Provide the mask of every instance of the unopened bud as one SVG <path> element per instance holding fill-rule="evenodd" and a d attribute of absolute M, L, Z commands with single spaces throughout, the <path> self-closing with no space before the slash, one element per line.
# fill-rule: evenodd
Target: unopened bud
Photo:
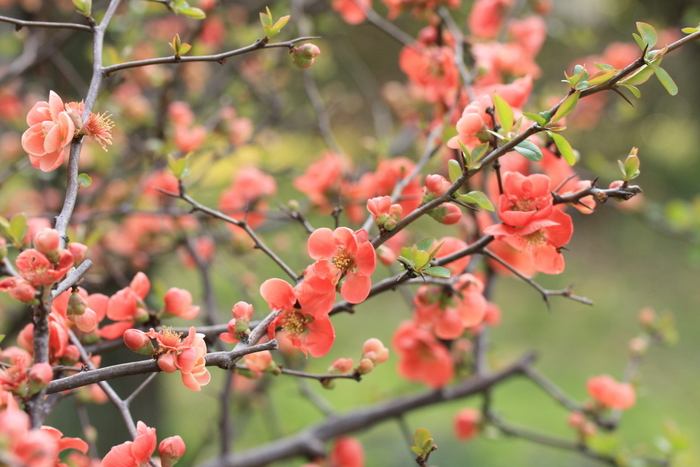
<path fill-rule="evenodd" d="M 53 378 L 53 371 L 50 364 L 46 362 L 34 364 L 29 372 L 29 391 L 31 394 L 35 394 L 47 386 Z"/>
<path fill-rule="evenodd" d="M 142 355 L 150 356 L 154 354 L 155 350 L 151 338 L 142 331 L 135 329 L 128 329 L 124 334 L 123 338 L 127 347 L 133 351 Z"/>
<path fill-rule="evenodd" d="M 67 315 L 82 315 L 87 311 L 88 307 L 87 301 L 77 292 L 72 292 L 69 298 L 68 302 L 67 311 L 66 310 Z"/>
<path fill-rule="evenodd" d="M 353 368 L 354 364 L 353 359 L 349 358 L 337 358 L 331 365 L 328 369 L 328 373 L 333 374 L 343 374 L 351 372 Z"/>
<path fill-rule="evenodd" d="M 34 244 L 35 248 L 44 254 L 50 261 L 55 262 L 59 259 L 60 236 L 59 232 L 54 229 L 48 228 L 44 228 L 35 235 L 34 240 Z"/>
<path fill-rule="evenodd" d="M 159 445 L 158 450 L 161 461 L 161 467 L 171 467 L 177 463 L 184 455 L 186 451 L 186 445 L 180 436 L 175 436 L 163 439 Z"/>
<path fill-rule="evenodd" d="M 358 365 L 358 370 L 360 374 L 367 374 L 371 372 L 374 368 L 375 364 L 374 363 L 371 359 L 367 358 L 363 358 L 360 362 L 359 367 Z"/>
<path fill-rule="evenodd" d="M 307 43 L 298 47 L 294 47 L 290 50 L 290 54 L 292 54 L 292 61 L 294 65 L 300 68 L 307 68 L 311 66 L 314 62 L 316 56 L 320 55 L 321 51 L 316 45 Z"/>

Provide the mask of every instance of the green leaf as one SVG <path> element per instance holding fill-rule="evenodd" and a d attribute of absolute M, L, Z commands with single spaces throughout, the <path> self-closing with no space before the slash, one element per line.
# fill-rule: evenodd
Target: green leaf
<path fill-rule="evenodd" d="M 478 167 L 476 163 L 489 153 L 490 147 L 488 143 L 484 143 L 476 147 L 472 152 L 472 160 L 475 165 L 474 168 Z"/>
<path fill-rule="evenodd" d="M 426 251 L 418 250 L 413 253 L 413 256 L 416 270 L 420 270 L 430 262 L 430 254 Z"/>
<path fill-rule="evenodd" d="M 560 153 L 564 159 L 569 165 L 573 166 L 576 161 L 576 157 L 571 146 L 567 140 L 561 135 L 550 132 L 548 133 L 552 138 Z"/>
<path fill-rule="evenodd" d="M 184 8 L 178 10 L 175 12 L 194 19 L 205 19 L 206 15 L 204 11 L 198 8 L 194 7 L 188 7 L 190 8 Z"/>
<path fill-rule="evenodd" d="M 283 27 L 287 24 L 290 18 L 290 15 L 288 15 L 281 17 L 272 27 L 272 28 L 275 32 L 276 33 L 280 32 Z"/>
<path fill-rule="evenodd" d="M 641 97 L 641 93 L 638 88 L 630 84 L 624 83 L 618 83 L 618 86 L 622 86 L 629 90 L 636 98 L 640 98 Z"/>
<path fill-rule="evenodd" d="M 513 126 L 514 117 L 512 108 L 502 97 L 497 94 L 493 94 L 493 99 L 494 105 L 498 121 L 504 131 L 505 134 L 508 134 L 511 130 Z"/>
<path fill-rule="evenodd" d="M 4 334 L 0 334 L 0 343 L 4 340 L 5 336 Z"/>
<path fill-rule="evenodd" d="M 589 81 L 585 80 L 583 80 L 576 84 L 575 89 L 580 91 L 581 90 L 586 89 L 588 86 L 589 88 Z"/>
<path fill-rule="evenodd" d="M 462 170 L 458 161 L 451 158 L 448 162 L 448 172 L 450 181 L 453 183 L 462 175 Z"/>
<path fill-rule="evenodd" d="M 432 261 L 443 245 L 444 243 L 444 241 L 443 241 L 433 248 L 429 256 L 429 261 Z"/>
<path fill-rule="evenodd" d="M 419 241 L 415 246 L 417 250 L 424 251 L 429 251 L 432 247 L 436 239 L 433 237 L 428 237 Z"/>
<path fill-rule="evenodd" d="M 416 455 L 421 456 L 424 454 L 424 453 L 422 449 L 415 446 L 411 446 L 410 448 Z"/>
<path fill-rule="evenodd" d="M 625 79 L 620 83 L 624 83 L 632 85 L 637 85 L 642 84 L 645 82 L 654 74 L 654 70 L 652 66 L 646 65 L 639 69 L 636 73 Z"/>
<path fill-rule="evenodd" d="M 692 34 L 698 32 L 700 32 L 700 29 L 696 28 L 688 27 L 687 28 L 683 28 L 682 31 L 683 32 L 687 34 Z"/>
<path fill-rule="evenodd" d="M 592 86 L 595 85 L 606 82 L 616 74 L 620 70 L 612 69 L 606 69 L 596 73 L 588 80 L 588 84 Z"/>
<path fill-rule="evenodd" d="M 647 47 L 644 41 L 638 34 L 634 33 L 633 32 L 633 37 L 638 46 L 643 50 Z"/>
<path fill-rule="evenodd" d="M 464 144 L 462 141 L 458 140 L 458 145 L 459 143 L 465 162 L 466 166 L 468 169 L 472 168 L 473 161 L 472 160 L 472 156 L 469 150 Z"/>
<path fill-rule="evenodd" d="M 423 446 L 428 440 L 432 438 L 431 433 L 427 429 L 419 428 L 414 431 L 413 441 L 416 446 Z"/>
<path fill-rule="evenodd" d="M 451 273 L 450 272 L 447 268 L 442 267 L 438 266 L 434 266 L 426 269 L 424 269 L 420 272 L 427 274 L 437 277 L 445 278 L 449 278 Z"/>
<path fill-rule="evenodd" d="M 678 88 L 676 84 L 667 72 L 662 68 L 660 66 L 652 65 L 652 67 L 658 79 L 670 95 L 675 96 L 678 92 Z"/>
<path fill-rule="evenodd" d="M 17 241 L 20 245 L 23 241 L 28 229 L 27 219 L 27 215 L 24 213 L 17 213 L 10 221 L 10 230 L 12 235 Z"/>
<path fill-rule="evenodd" d="M 615 68 L 608 64 L 604 64 L 596 62 L 594 62 L 594 65 L 600 70 L 615 70 L 613 69 Z"/>
<path fill-rule="evenodd" d="M 526 140 L 518 144 L 514 149 L 516 151 L 528 159 L 537 162 L 541 161 L 543 157 L 542 153 L 539 147 L 533 143 Z"/>
<path fill-rule="evenodd" d="M 523 113 L 523 116 L 542 126 L 546 125 L 549 121 L 542 116 L 537 114 L 531 113 Z"/>
<path fill-rule="evenodd" d="M 477 191 L 472 191 L 467 194 L 459 194 L 458 198 L 463 201 L 472 204 L 476 204 L 483 209 L 490 211 L 494 211 L 494 207 L 489 199 L 483 192 Z"/>
<path fill-rule="evenodd" d="M 556 122 L 573 111 L 576 106 L 580 96 L 580 90 L 577 90 L 568 96 L 560 106 L 557 110 L 554 116 L 552 117 L 551 122 Z"/>
<path fill-rule="evenodd" d="M 77 180 L 78 186 L 81 188 L 85 188 L 89 187 L 92 183 L 92 180 L 90 176 L 84 173 L 82 173 L 78 175 Z"/>
<path fill-rule="evenodd" d="M 650 25 L 646 23 L 642 22 L 636 22 L 637 28 L 645 45 L 650 49 L 656 44 L 658 39 L 657 34 L 654 28 Z"/>
<path fill-rule="evenodd" d="M 503 140 L 507 139 L 506 137 L 499 133 L 492 130 L 486 130 L 486 132 L 492 135 L 501 140 Z"/>
<path fill-rule="evenodd" d="M 187 167 L 191 153 L 188 153 L 184 158 L 175 159 L 172 155 L 168 155 L 168 166 L 172 173 L 178 180 L 182 180 L 186 176 L 188 175 L 189 171 Z"/>
<path fill-rule="evenodd" d="M 263 28 L 272 26 L 272 15 L 270 11 L 269 7 L 266 7 L 266 13 L 260 13 L 260 20 L 263 27 Z"/>

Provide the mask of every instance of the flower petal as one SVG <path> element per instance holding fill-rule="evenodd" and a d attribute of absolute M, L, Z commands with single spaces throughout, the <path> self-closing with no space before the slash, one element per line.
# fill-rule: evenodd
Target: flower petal
<path fill-rule="evenodd" d="M 310 236 L 308 242 L 308 252 L 311 257 L 316 260 L 323 260 L 321 259 L 330 260 L 336 253 L 338 248 L 335 241 L 333 231 L 327 228 L 318 228 Z"/>

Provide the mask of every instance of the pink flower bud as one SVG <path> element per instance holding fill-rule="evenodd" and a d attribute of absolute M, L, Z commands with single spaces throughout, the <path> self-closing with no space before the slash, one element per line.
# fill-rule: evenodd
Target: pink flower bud
<path fill-rule="evenodd" d="M 16 300 L 32 304 L 36 299 L 36 290 L 33 285 L 29 282 L 20 278 L 14 277 L 10 277 L 0 281 L 0 290 L 8 293 L 10 297 Z"/>
<path fill-rule="evenodd" d="M 454 418 L 454 427 L 457 438 L 464 441 L 468 440 L 478 435 L 480 428 L 479 424 L 481 420 L 481 412 L 474 408 L 466 408 L 458 411 Z"/>
<path fill-rule="evenodd" d="M 579 429 L 585 425 L 586 419 L 582 412 L 574 411 L 569 414 L 567 421 L 572 428 Z"/>
<path fill-rule="evenodd" d="M 363 356 L 367 356 L 372 359 L 374 363 L 382 363 L 386 361 L 389 356 L 389 351 L 378 338 L 369 338 L 363 345 Z M 374 354 L 371 357 L 370 354 Z"/>
<path fill-rule="evenodd" d="M 640 311 L 638 317 L 639 321 L 642 326 L 647 327 L 651 327 L 656 319 L 656 312 L 651 308 L 645 308 Z"/>
<path fill-rule="evenodd" d="M 37 233 L 33 239 L 35 248 L 43 253 L 52 261 L 58 258 L 60 243 L 60 233 L 54 229 L 48 228 L 44 228 Z"/>
<path fill-rule="evenodd" d="M 53 371 L 50 364 L 47 361 L 42 363 L 37 363 L 33 365 L 29 373 L 29 378 L 30 382 L 38 385 L 38 389 L 41 389 L 45 387 L 50 383 L 53 378 Z"/>
<path fill-rule="evenodd" d="M 629 345 L 630 353 L 634 356 L 641 356 L 645 354 L 648 347 L 648 341 L 644 338 L 640 337 L 636 337 L 630 340 Z"/>
<path fill-rule="evenodd" d="M 84 259 L 86 252 L 88 248 L 86 245 L 79 243 L 75 242 L 71 242 L 68 246 L 68 251 L 72 254 L 74 259 L 74 263 L 82 263 Z"/>
<path fill-rule="evenodd" d="M 162 467 L 171 467 L 177 463 L 181 457 L 183 457 L 186 451 L 186 445 L 180 436 L 174 436 L 162 440 L 158 448 L 160 458 Z"/>
<path fill-rule="evenodd" d="M 80 353 L 78 348 L 74 345 L 67 345 L 65 350 L 60 360 L 61 363 L 65 365 L 72 365 L 80 360 Z"/>
<path fill-rule="evenodd" d="M 273 363 L 272 355 L 270 351 L 263 351 L 245 355 L 244 358 L 246 365 L 248 369 L 255 373 L 261 373 L 267 370 Z"/>
<path fill-rule="evenodd" d="M 127 347 L 133 351 L 142 355 L 152 356 L 155 351 L 151 338 L 142 331 L 135 329 L 127 329 L 123 336 L 124 341 Z"/>
<path fill-rule="evenodd" d="M 184 319 L 191 319 L 197 316 L 200 310 L 200 307 L 192 307 L 192 295 L 186 290 L 175 288 L 171 288 L 166 293 L 164 298 L 165 304 L 165 312 Z"/>
<path fill-rule="evenodd" d="M 300 68 L 306 68 L 310 67 L 313 63 L 316 56 L 320 55 L 321 51 L 316 45 L 307 43 L 298 47 L 294 47 L 290 50 L 290 54 L 292 54 L 292 61 L 294 65 Z"/>
<path fill-rule="evenodd" d="M 254 310 L 252 305 L 242 301 L 239 301 L 233 306 L 232 311 L 233 316 L 239 321 L 244 321 L 249 322 L 252 317 Z"/>
<path fill-rule="evenodd" d="M 328 373 L 333 374 L 343 374 L 351 372 L 353 368 L 354 364 L 353 359 L 349 358 L 337 358 L 331 365 L 328 369 Z"/>
<path fill-rule="evenodd" d="M 438 174 L 431 174 L 426 177 L 425 184 L 425 188 L 436 196 L 440 196 L 446 192 L 451 186 L 450 182 L 442 176 Z"/>
<path fill-rule="evenodd" d="M 364 375 L 369 373 L 374 370 L 375 364 L 371 358 L 363 358 L 360 362 L 358 369 L 359 373 Z M 369 354 L 373 354 L 372 352 Z"/>
<path fill-rule="evenodd" d="M 78 292 L 72 292 L 69 298 L 66 314 L 69 315 L 83 315 L 88 308 L 87 300 L 81 296 Z"/>
<path fill-rule="evenodd" d="M 590 378 L 587 383 L 587 388 L 588 392 L 601 407 L 622 410 L 630 408 L 635 404 L 636 396 L 634 389 L 629 383 L 619 383 L 611 377 L 607 375 L 601 375 L 601 376 Z"/>

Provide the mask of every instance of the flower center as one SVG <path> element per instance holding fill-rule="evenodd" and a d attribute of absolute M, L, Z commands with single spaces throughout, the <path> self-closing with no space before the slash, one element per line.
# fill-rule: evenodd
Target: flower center
<path fill-rule="evenodd" d="M 335 256 L 331 260 L 335 267 L 343 274 L 351 270 L 354 266 L 354 257 L 348 252 L 345 249 L 341 248 Z"/>
<path fill-rule="evenodd" d="M 514 211 L 528 212 L 537 210 L 537 205 L 536 200 L 530 199 L 521 198 L 517 198 L 511 202 L 511 210 Z"/>
<path fill-rule="evenodd" d="M 546 243 L 546 238 L 544 233 L 542 229 L 536 231 L 521 237 L 527 242 L 529 246 L 534 247 L 538 247 Z"/>
<path fill-rule="evenodd" d="M 173 349 L 177 347 L 181 343 L 181 339 L 182 333 L 176 332 L 171 329 L 173 328 L 165 327 L 160 331 L 161 338 L 158 341 L 159 345 L 164 348 Z"/>
<path fill-rule="evenodd" d="M 282 327 L 285 331 L 291 335 L 297 336 L 305 332 L 310 316 L 304 315 L 299 311 L 293 311 L 287 313 Z"/>

